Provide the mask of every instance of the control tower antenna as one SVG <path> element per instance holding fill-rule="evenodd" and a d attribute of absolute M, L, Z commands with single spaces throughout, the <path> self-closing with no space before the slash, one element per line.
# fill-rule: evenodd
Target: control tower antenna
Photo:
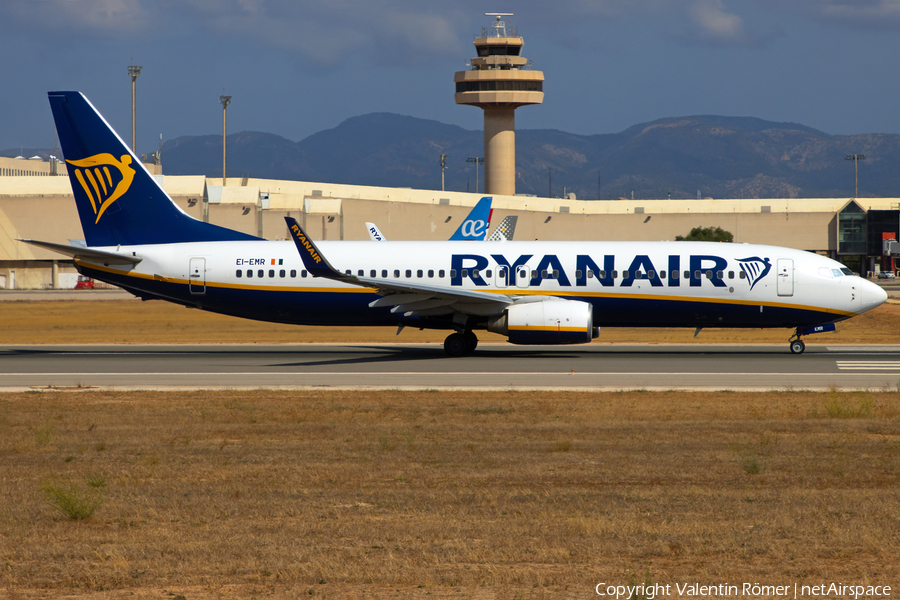
<path fill-rule="evenodd" d="M 504 17 L 513 17 L 513 13 L 484 13 L 496 19 L 490 28 L 482 28 L 481 37 L 476 36 L 474 42 L 477 56 L 468 61 L 472 69 L 455 73 L 454 79 L 456 86 L 455 103 L 476 106 L 484 110 L 484 144 L 485 194 L 515 195 L 515 108 L 529 104 L 540 104 L 543 100 L 543 85 L 544 77 L 542 72 L 528 69 L 531 62 L 520 55 L 524 42 L 513 27 L 508 27 Z"/>

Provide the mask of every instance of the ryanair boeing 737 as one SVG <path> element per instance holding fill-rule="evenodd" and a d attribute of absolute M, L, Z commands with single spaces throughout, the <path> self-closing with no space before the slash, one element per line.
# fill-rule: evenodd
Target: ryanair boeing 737
<path fill-rule="evenodd" d="M 513 344 L 574 344 L 591 342 L 601 326 L 680 327 L 793 328 L 789 350 L 802 354 L 805 334 L 834 330 L 834 323 L 874 309 L 887 299 L 881 287 L 860 278 L 835 260 L 807 252 L 773 246 L 692 242 L 581 242 L 547 241 L 493 243 L 488 241 L 381 242 L 312 241 L 294 219 L 285 219 L 293 241 L 269 241 L 196 220 L 177 207 L 88 100 L 78 92 L 50 92 L 49 98 L 85 237 L 86 247 L 22 240 L 73 257 L 80 273 L 121 287 L 144 299 L 161 299 L 214 312 L 253 319 L 307 325 L 404 326 L 452 331 L 443 345 L 451 357 L 471 353 L 477 345 L 476 331 L 486 330 L 505 335 Z"/>

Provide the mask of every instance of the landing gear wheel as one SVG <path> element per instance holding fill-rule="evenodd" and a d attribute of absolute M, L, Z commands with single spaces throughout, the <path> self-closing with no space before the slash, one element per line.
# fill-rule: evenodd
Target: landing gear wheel
<path fill-rule="evenodd" d="M 451 357 L 459 357 L 464 355 L 468 352 L 469 345 L 465 336 L 459 333 L 453 333 L 446 338 L 444 342 L 444 348 L 446 353 Z"/>
<path fill-rule="evenodd" d="M 472 353 L 476 348 L 478 344 L 478 339 L 476 335 L 471 331 L 466 331 L 463 335 L 466 341 L 466 354 Z"/>
<path fill-rule="evenodd" d="M 805 343 L 801 340 L 795 340 L 790 343 L 790 349 L 793 354 L 802 354 L 805 349 Z"/>

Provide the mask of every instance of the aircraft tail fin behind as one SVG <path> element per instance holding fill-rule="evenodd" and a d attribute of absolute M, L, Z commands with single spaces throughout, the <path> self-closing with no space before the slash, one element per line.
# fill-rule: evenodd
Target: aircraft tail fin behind
<path fill-rule="evenodd" d="M 452 241 L 469 240 L 482 241 L 486 238 L 489 228 L 492 211 L 491 209 L 492 197 L 486 197 L 480 199 L 479 201 L 450 239 Z"/>
<path fill-rule="evenodd" d="M 517 215 L 511 215 L 506 217 L 505 217 L 494 231 L 487 239 L 487 241 L 512 241 L 517 223 Z"/>
<path fill-rule="evenodd" d="M 202 241 L 233 241 L 259 238 L 197 220 L 184 213 L 171 199 L 91 103 L 80 92 L 49 92 L 49 99 L 87 245 L 96 246 L 134 245 Z"/>

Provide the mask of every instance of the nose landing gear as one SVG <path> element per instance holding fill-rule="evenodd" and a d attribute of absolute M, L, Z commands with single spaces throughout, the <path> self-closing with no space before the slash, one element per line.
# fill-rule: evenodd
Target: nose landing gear
<path fill-rule="evenodd" d="M 798 326 L 789 341 L 791 354 L 802 354 L 805 349 L 805 345 L 800 336 L 818 333 L 831 332 L 836 330 L 834 323 L 827 323 L 823 324 L 810 326 Z"/>

